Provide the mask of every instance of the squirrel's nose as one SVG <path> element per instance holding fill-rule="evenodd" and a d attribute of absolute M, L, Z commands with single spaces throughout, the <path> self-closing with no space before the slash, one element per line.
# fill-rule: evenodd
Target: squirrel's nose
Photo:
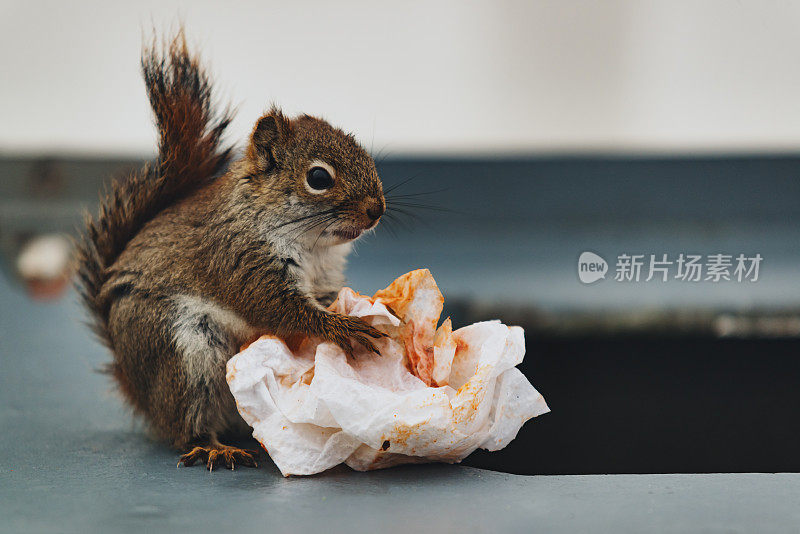
<path fill-rule="evenodd" d="M 373 204 L 367 207 L 366 212 L 367 216 L 373 221 L 375 221 L 381 217 L 385 210 L 384 204 L 380 200 L 376 200 Z"/>

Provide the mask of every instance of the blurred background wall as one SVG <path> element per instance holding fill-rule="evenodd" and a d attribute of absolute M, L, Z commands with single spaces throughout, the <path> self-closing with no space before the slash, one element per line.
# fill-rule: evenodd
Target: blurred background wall
<path fill-rule="evenodd" d="M 180 22 L 218 81 L 221 98 L 239 107 L 229 140 L 242 143 L 256 118 L 274 101 L 290 113 L 315 113 L 352 132 L 375 154 L 386 187 L 414 177 L 399 193 L 440 192 L 412 199 L 453 211 L 418 210 L 396 229 L 384 220 L 375 235 L 360 241 L 348 272 L 353 286 L 370 293 L 404 271 L 426 265 L 433 270 L 450 300 L 490 303 L 502 309 L 481 312 L 481 317 L 502 314 L 510 303 L 547 310 L 630 310 L 639 319 L 643 310 L 800 309 L 800 180 L 800 1 L 443 1 L 390 3 L 362 1 L 209 1 L 68 2 L 0 0 L 0 59 L 4 74 L 0 92 L 0 268 L 16 276 L 26 270 L 50 276 L 34 259 L 66 258 L 68 247 L 33 246 L 38 235 L 74 232 L 82 206 L 93 208 L 102 182 L 154 156 L 155 134 L 138 67 L 142 41 L 174 31 Z M 756 284 L 620 283 L 609 279 L 587 287 L 578 282 L 575 263 L 583 250 L 597 252 L 612 264 L 620 254 L 762 254 L 763 274 Z M 34 289 L 43 295 L 55 292 L 48 284 Z M 790 331 L 800 334 L 799 318 Z"/>
<path fill-rule="evenodd" d="M 143 155 L 153 152 L 154 133 L 138 70 L 142 33 L 160 32 L 182 19 L 192 42 L 200 47 L 227 98 L 240 107 L 232 138 L 240 139 L 272 100 L 290 111 L 322 115 L 356 134 L 367 145 L 390 154 L 502 154 L 603 151 L 624 152 L 676 152 L 786 151 L 800 148 L 800 47 L 797 42 L 800 13 L 799 2 L 750 0 L 728 1 L 439 1 L 373 2 L 274 1 L 230 2 L 196 1 L 4 1 L 0 3 L 0 61 L 4 71 L 0 101 L 0 150 L 6 152 L 54 152 Z"/>

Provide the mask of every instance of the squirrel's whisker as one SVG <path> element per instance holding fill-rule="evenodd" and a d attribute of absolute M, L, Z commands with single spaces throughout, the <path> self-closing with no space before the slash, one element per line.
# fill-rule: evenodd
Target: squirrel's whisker
<path fill-rule="evenodd" d="M 455 210 L 450 209 L 439 206 L 428 204 L 424 204 L 411 202 L 391 200 L 387 199 L 387 207 L 398 207 L 420 209 L 435 211 L 447 212 L 454 213 L 460 213 Z"/>
<path fill-rule="evenodd" d="M 413 212 L 400 207 L 392 206 L 387 206 L 386 214 L 391 212 L 395 214 L 401 214 L 407 217 L 409 217 L 415 220 L 421 220 L 421 217 L 417 214 Z"/>
<path fill-rule="evenodd" d="M 331 225 L 337 221 L 333 220 L 326 225 L 319 234 L 317 238 L 314 242 L 310 250 L 311 250 L 312 253 L 314 249 L 320 238 Z"/>
<path fill-rule="evenodd" d="M 447 191 L 452 188 L 442 188 L 440 189 L 399 195 L 385 195 L 385 199 L 388 200 L 402 199 L 422 196 L 434 194 Z"/>
<path fill-rule="evenodd" d="M 418 173 L 398 183 L 391 186 L 387 189 L 384 190 L 384 197 L 393 191 L 407 184 L 421 175 Z"/>

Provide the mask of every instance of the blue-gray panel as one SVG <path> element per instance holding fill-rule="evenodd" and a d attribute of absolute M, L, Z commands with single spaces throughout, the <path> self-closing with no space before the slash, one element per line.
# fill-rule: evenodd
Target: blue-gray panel
<path fill-rule="evenodd" d="M 646 158 L 624 157 L 582 157 L 507 159 L 389 159 L 378 164 L 387 189 L 409 178 L 413 180 L 392 192 L 392 196 L 442 190 L 430 195 L 407 197 L 400 201 L 436 205 L 453 211 L 415 210 L 422 221 L 396 213 L 410 228 L 401 225 L 384 220 L 375 234 L 359 241 L 348 272 L 353 287 L 370 293 L 410 269 L 429 266 L 449 298 L 534 305 L 547 310 L 615 308 L 619 309 L 710 308 L 714 309 L 795 308 L 800 306 L 800 282 L 796 279 L 800 260 L 800 159 L 796 156 L 749 156 Z M 9 248 L 14 227 L 29 231 L 60 226 L 70 230 L 80 206 L 94 203 L 101 181 L 115 168 L 130 169 L 136 162 L 119 160 L 40 160 L 5 158 L 0 165 L 0 244 Z M 674 259 L 678 253 L 762 255 L 764 259 L 758 283 L 619 283 L 607 279 L 587 288 L 579 283 L 576 273 L 578 256 L 585 250 L 598 252 L 612 264 L 619 254 L 668 254 Z"/>

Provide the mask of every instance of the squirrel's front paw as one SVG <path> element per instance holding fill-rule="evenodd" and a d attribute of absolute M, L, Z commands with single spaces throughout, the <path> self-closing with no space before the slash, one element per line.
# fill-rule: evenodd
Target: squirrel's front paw
<path fill-rule="evenodd" d="M 353 348 L 351 340 L 355 341 L 364 347 L 369 351 L 380 355 L 380 352 L 370 338 L 377 338 L 386 337 L 387 335 L 359 318 L 345 315 L 335 314 L 335 318 L 332 326 L 327 334 L 328 340 L 333 342 L 343 349 L 349 358 L 353 356 Z"/>

